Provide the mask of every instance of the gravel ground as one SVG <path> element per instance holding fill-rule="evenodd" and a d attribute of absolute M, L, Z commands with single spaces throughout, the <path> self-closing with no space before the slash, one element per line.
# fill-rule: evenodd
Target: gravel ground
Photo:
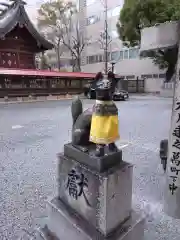
<path fill-rule="evenodd" d="M 0 201 L 0 239 L 7 240 L 25 239 L 30 239 L 34 233 L 34 229 L 47 217 L 46 204 L 46 198 L 51 195 L 56 195 L 56 154 L 62 150 L 63 144 L 70 139 L 71 131 L 70 100 L 58 101 L 32 103 L 10 104 L 0 104 L 0 111 Z M 134 176 L 133 197 L 135 208 L 140 209 L 149 214 L 145 231 L 145 240 L 180 240 L 180 221 L 172 219 L 164 214 L 163 209 L 163 193 L 164 177 L 158 154 L 158 149 L 160 140 L 167 137 L 170 126 L 170 120 L 172 99 L 153 97 L 143 98 L 135 96 L 127 102 L 116 102 L 119 109 L 121 142 L 120 140 L 117 145 L 127 145 L 123 150 L 124 160 L 128 161 L 134 164 Z M 84 107 L 90 107 L 94 102 L 90 100 L 84 100 Z"/>

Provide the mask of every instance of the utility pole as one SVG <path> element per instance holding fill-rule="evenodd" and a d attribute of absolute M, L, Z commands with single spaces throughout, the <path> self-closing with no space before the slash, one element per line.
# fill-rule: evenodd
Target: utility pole
<path fill-rule="evenodd" d="M 106 76 L 108 72 L 108 21 L 107 23 L 108 19 L 107 14 L 108 7 L 107 0 L 105 0 L 105 45 L 104 52 L 105 68 L 105 72 Z"/>
<path fill-rule="evenodd" d="M 100 39 L 98 40 L 101 45 L 101 49 L 102 47 L 104 51 L 104 61 L 105 65 L 104 66 L 105 73 L 107 76 L 108 70 L 108 48 L 109 44 L 113 41 L 112 40 L 108 33 L 108 3 L 107 1 L 109 0 L 102 0 L 102 1 L 100 0 L 104 8 L 104 30 L 100 35 Z"/>

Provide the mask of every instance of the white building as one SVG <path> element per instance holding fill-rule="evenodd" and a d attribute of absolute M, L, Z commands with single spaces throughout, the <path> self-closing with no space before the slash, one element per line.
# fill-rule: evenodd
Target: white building
<path fill-rule="evenodd" d="M 115 61 L 116 63 L 114 68 L 116 73 L 126 77 L 128 79 L 134 79 L 137 77 L 142 78 L 146 77 L 146 91 L 157 91 L 161 88 L 164 77 L 164 71 L 160 70 L 157 66 L 153 64 L 151 59 L 145 58 L 141 59 L 139 56 L 139 48 L 132 48 L 130 49 L 124 48 L 122 43 L 118 37 L 116 25 L 118 20 L 120 11 L 123 6 L 124 0 L 107 0 L 108 10 L 108 32 L 110 36 L 112 41 L 109 45 L 109 61 Z M 84 7 L 84 12 L 86 13 L 87 25 L 85 26 L 85 30 L 88 37 L 92 37 L 92 43 L 86 49 L 86 64 L 82 68 L 83 71 L 88 72 L 96 72 L 104 70 L 103 56 L 104 52 L 97 40 L 100 38 L 100 33 L 104 31 L 104 21 L 105 17 L 104 10 L 104 0 L 80 0 L 80 5 L 82 4 Z"/>
<path fill-rule="evenodd" d="M 125 48 L 120 40 L 119 40 L 116 26 L 118 19 L 121 8 L 122 9 L 124 0 L 107 0 L 108 12 L 108 30 L 109 40 L 111 41 L 108 45 L 109 58 L 109 62 L 116 62 L 114 69 L 116 73 L 122 76 L 126 79 L 134 79 L 138 77 L 141 79 L 146 77 L 145 90 L 147 92 L 156 92 L 160 91 L 165 77 L 164 71 L 160 70 L 157 65 L 154 65 L 151 59 L 147 58 L 139 58 L 139 48 Z M 78 4 L 79 10 L 80 20 L 79 25 L 81 33 L 87 38 L 90 39 L 90 44 L 84 48 L 82 55 L 82 66 L 81 68 L 83 72 L 91 72 L 95 73 L 99 71 L 104 71 L 104 50 L 102 45 L 99 41 L 103 36 L 105 27 L 104 26 L 105 15 L 104 6 L 104 0 L 79 0 Z M 66 52 L 62 57 L 65 65 L 61 66 L 71 70 L 70 63 L 70 58 Z M 56 59 L 53 55 L 51 58 L 52 64 L 54 61 L 54 68 L 57 64 Z"/>

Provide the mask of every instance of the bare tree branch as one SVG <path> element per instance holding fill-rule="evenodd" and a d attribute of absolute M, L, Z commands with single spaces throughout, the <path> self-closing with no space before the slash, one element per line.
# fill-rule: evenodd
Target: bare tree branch
<path fill-rule="evenodd" d="M 78 70 L 81 71 L 81 61 L 82 53 L 86 45 L 88 45 L 90 39 L 85 39 L 79 29 L 78 13 L 76 9 L 74 4 L 71 2 L 64 3 L 62 0 L 58 0 L 54 1 L 53 0 L 46 3 L 42 4 L 38 12 L 39 13 L 38 22 L 38 26 L 43 27 L 49 30 L 51 34 L 51 40 L 55 44 L 55 48 L 58 60 L 58 64 L 60 67 L 60 58 L 64 52 L 64 48 L 68 49 L 71 56 L 73 68 L 74 70 L 75 65 Z"/>

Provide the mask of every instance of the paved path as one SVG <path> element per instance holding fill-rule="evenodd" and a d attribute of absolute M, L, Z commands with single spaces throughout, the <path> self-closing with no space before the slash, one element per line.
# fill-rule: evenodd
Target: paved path
<path fill-rule="evenodd" d="M 64 101 L 56 101 L 32 103 L 12 104 L 0 104 L 0 111 L 0 202 L 0 239 L 5 240 L 14 240 L 19 239 L 24 233 L 24 239 L 30 239 L 35 227 L 47 216 L 46 205 L 46 198 L 50 195 L 55 195 L 57 190 L 56 185 L 56 153 L 62 151 L 63 144 L 69 141 L 71 134 L 71 127 L 70 100 Z M 117 143 L 123 150 L 123 156 L 125 160 L 134 163 L 134 182 L 133 186 L 134 190 L 134 203 L 136 208 L 142 209 L 147 213 L 151 213 L 148 219 L 147 228 L 145 232 L 145 240 L 179 240 L 180 232 L 180 221 L 171 219 L 164 214 L 162 210 L 163 190 L 164 178 L 158 154 L 158 149 L 160 140 L 167 137 L 170 126 L 170 119 L 172 99 L 156 98 L 151 99 L 133 98 L 126 102 L 116 102 L 119 109 L 121 141 Z M 84 106 L 89 107 L 93 104 L 93 100 L 84 100 Z"/>

